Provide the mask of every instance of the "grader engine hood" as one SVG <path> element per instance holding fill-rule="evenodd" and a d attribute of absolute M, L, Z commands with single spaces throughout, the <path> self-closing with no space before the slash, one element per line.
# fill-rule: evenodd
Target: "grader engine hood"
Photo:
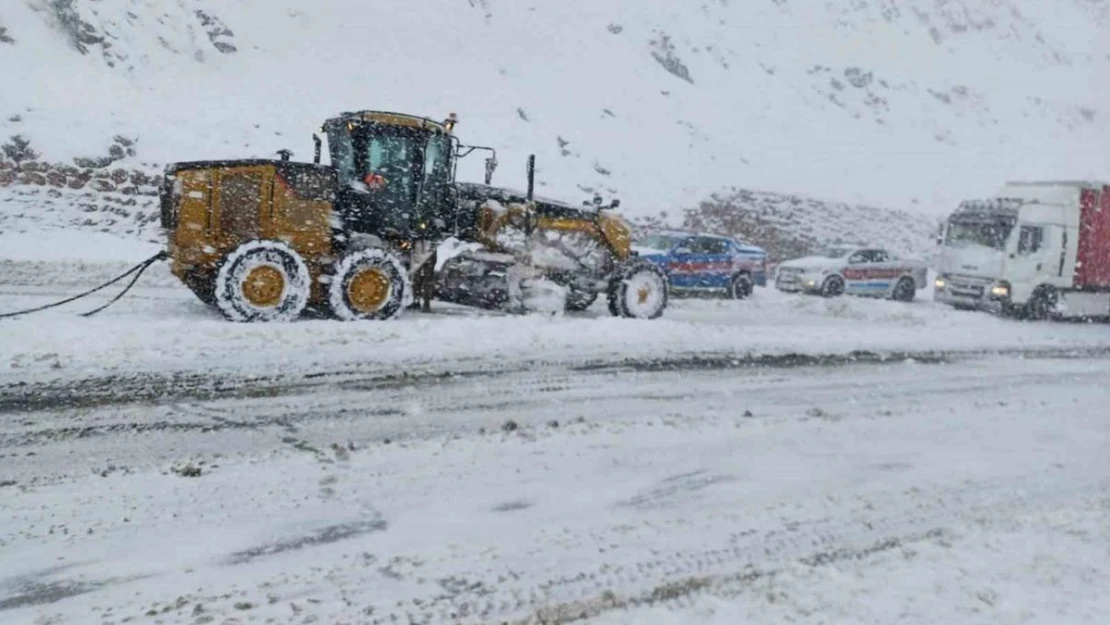
<path fill-rule="evenodd" d="M 525 193 L 511 189 L 461 182 L 458 186 L 462 211 L 467 211 L 473 216 L 468 219 L 470 226 L 464 234 L 494 249 L 510 253 L 523 246 L 525 234 L 531 231 L 537 241 L 550 244 L 572 258 L 576 252 L 573 247 L 605 246 L 618 259 L 623 260 L 631 256 L 631 229 L 625 220 L 610 211 L 579 208 L 554 200 L 537 198 L 529 202 Z"/>

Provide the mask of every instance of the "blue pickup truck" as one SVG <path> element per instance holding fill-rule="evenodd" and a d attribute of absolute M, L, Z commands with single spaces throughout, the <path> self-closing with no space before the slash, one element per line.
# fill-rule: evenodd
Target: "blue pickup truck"
<path fill-rule="evenodd" d="M 722 293 L 730 298 L 743 299 L 751 295 L 755 285 L 765 286 L 767 277 L 767 254 L 763 249 L 731 238 L 712 234 L 675 231 L 664 231 L 645 236 L 634 242 L 633 249 L 640 257 L 661 267 L 668 274 L 671 290 L 677 294 L 691 293 Z"/>

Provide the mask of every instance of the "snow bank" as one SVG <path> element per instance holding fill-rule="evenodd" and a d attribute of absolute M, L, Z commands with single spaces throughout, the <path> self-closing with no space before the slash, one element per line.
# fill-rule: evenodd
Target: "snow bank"
<path fill-rule="evenodd" d="M 102 298 L 0 323 L 0 377 L 44 376 L 62 377 L 143 371 L 263 372 L 276 374 L 326 370 L 352 365 L 380 371 L 526 366 L 531 361 L 578 363 L 599 360 L 667 358 L 679 354 L 846 353 L 855 350 L 896 351 L 1026 349 L 1110 346 L 1110 333 L 1105 325 L 1022 323 L 998 319 L 982 313 L 957 311 L 925 300 L 909 304 L 846 297 L 832 300 L 760 289 L 747 301 L 674 300 L 662 319 L 645 321 L 611 318 L 601 300 L 583 314 L 508 316 L 437 303 L 435 315 L 408 313 L 391 323 L 360 322 L 346 323 L 316 318 L 280 324 L 239 324 L 227 322 L 172 279 L 164 265 L 151 270 L 150 283 L 91 320 L 76 317 L 75 313 L 93 308 Z M 17 284 L 6 288 L 3 311 L 37 306 L 75 292 L 77 287 L 58 288 L 34 281 L 16 266 Z M 49 276 L 43 267 L 20 265 Z"/>

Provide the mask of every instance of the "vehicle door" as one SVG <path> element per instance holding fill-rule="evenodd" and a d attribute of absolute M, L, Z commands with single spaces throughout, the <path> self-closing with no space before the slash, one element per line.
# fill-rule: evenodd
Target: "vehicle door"
<path fill-rule="evenodd" d="M 860 295 L 875 294 L 891 288 L 890 267 L 889 255 L 884 250 L 870 249 L 862 249 L 849 256 L 847 267 L 842 271 L 845 282 L 845 292 Z"/>
<path fill-rule="evenodd" d="M 672 287 L 682 289 L 695 288 L 697 275 L 694 270 L 696 266 L 696 237 L 686 237 L 678 242 L 671 250 L 667 264 L 667 272 L 670 277 L 670 283 Z"/>
<path fill-rule="evenodd" d="M 1055 282 L 1054 278 L 1060 270 L 1060 252 L 1063 235 L 1063 228 L 1038 224 L 1019 224 L 1016 243 L 1011 243 L 1014 247 L 1008 251 L 1007 265 L 1009 269 L 1008 276 L 1016 296 L 1022 301 L 1037 285 Z"/>
<path fill-rule="evenodd" d="M 698 252 L 697 275 L 696 284 L 698 288 L 710 288 L 714 289 L 727 288 L 731 282 L 733 259 L 729 243 L 727 239 L 712 237 L 698 237 L 695 244 Z"/>

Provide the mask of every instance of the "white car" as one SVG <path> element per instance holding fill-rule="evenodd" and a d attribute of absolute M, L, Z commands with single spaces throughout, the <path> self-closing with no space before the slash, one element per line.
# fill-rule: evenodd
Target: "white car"
<path fill-rule="evenodd" d="M 913 301 L 916 291 L 926 286 L 927 266 L 923 261 L 899 258 L 882 248 L 837 245 L 826 248 L 816 255 L 783 262 L 777 268 L 775 285 L 780 291 L 814 293 L 829 297 L 845 294 L 886 298 L 902 301 Z"/>

